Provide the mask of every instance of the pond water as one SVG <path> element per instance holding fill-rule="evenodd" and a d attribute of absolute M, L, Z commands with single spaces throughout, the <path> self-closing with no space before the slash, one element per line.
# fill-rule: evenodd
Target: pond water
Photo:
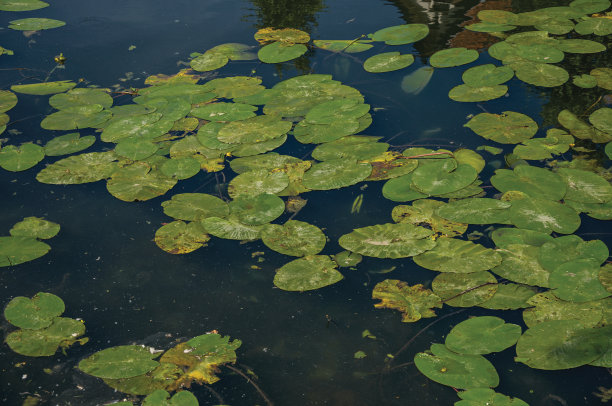
<path fill-rule="evenodd" d="M 214 330 L 242 341 L 236 365 L 254 372 L 256 384 L 275 405 L 450 405 L 459 400 L 454 389 L 431 381 L 410 364 L 415 354 L 428 349 L 432 343 L 442 343 L 453 326 L 471 316 L 498 316 L 525 329 L 520 310 L 504 311 L 446 306 L 436 310 L 438 317 L 404 324 L 398 311 L 373 308 L 372 288 L 386 278 L 429 286 L 438 273 L 419 267 L 411 258 L 385 259 L 367 257 L 354 269 L 342 268 L 343 280 L 328 287 L 300 293 L 281 290 L 273 285 L 275 271 L 293 258 L 268 249 L 260 240 L 247 242 L 212 238 L 205 247 L 184 255 L 171 255 L 159 249 L 153 240 L 158 227 L 171 221 L 160 205 L 176 193 L 223 193 L 235 173 L 227 166 L 221 173 L 201 173 L 180 182 L 166 195 L 142 202 L 124 202 L 109 195 L 104 181 L 77 185 L 53 185 L 36 182 L 36 173 L 59 158 L 49 157 L 25 172 L 0 171 L 2 192 L 0 226 L 5 236 L 13 225 L 28 216 L 43 217 L 61 225 L 61 232 L 48 242 L 52 251 L 37 260 L 1 269 L 0 300 L 3 306 L 16 296 L 31 297 L 42 290 L 60 296 L 66 304 L 65 316 L 85 320 L 89 342 L 50 357 L 28 358 L 12 352 L 6 344 L 1 347 L 1 403 L 15 406 L 32 396 L 49 405 L 102 405 L 127 397 L 75 368 L 79 361 L 104 348 L 135 343 L 166 349 L 178 342 Z M 332 74 L 333 78 L 362 92 L 374 120 L 364 134 L 381 137 L 398 151 L 409 146 L 452 149 L 494 145 L 509 154 L 514 147 L 485 140 L 463 125 L 472 117 L 483 112 L 517 111 L 532 117 L 540 127 L 539 137 L 556 124 L 559 110 L 584 111 L 606 92 L 600 88 L 582 89 L 568 83 L 561 87 L 537 87 L 512 78 L 506 96 L 485 102 L 459 103 L 448 98 L 448 90 L 459 84 L 466 67 L 499 62 L 482 50 L 497 40 L 488 34 L 468 35 L 460 25 L 471 18 L 465 14 L 477 6 L 518 12 L 568 4 L 562 1 L 476 0 L 423 1 L 327 0 L 174 1 L 142 0 L 100 2 L 57 0 L 45 9 L 22 12 L 0 12 L 0 27 L 17 18 L 44 17 L 66 21 L 64 27 L 34 32 L 22 32 L 4 28 L 0 45 L 15 52 L 13 56 L 0 55 L 1 87 L 47 80 L 83 80 L 85 84 L 117 89 L 143 88 L 146 77 L 156 74 L 172 75 L 184 68 L 192 52 L 202 52 L 224 42 L 257 45 L 252 34 L 263 27 L 290 27 L 307 31 L 313 39 L 353 39 L 389 26 L 417 23 L 428 24 L 431 33 L 421 41 L 400 47 L 403 53 L 413 53 L 416 61 L 406 69 L 376 74 L 366 72 L 361 65 L 368 56 L 394 49 L 381 43 L 364 54 L 333 53 L 312 47 L 304 57 L 280 64 L 265 64 L 255 60 L 235 61 L 208 74 L 211 78 L 243 75 L 260 77 L 267 89 L 289 77 L 311 73 Z M 501 376 L 497 392 L 520 398 L 532 405 L 591 405 L 600 403 L 599 387 L 612 388 L 612 377 L 606 368 L 589 366 L 557 371 L 536 370 L 515 361 L 513 347 L 487 356 Z M 294 218 L 322 228 L 328 240 L 322 254 L 333 255 L 343 250 L 337 239 L 357 228 L 391 222 L 390 212 L 398 203 L 382 197 L 383 182 L 370 181 L 335 190 L 305 192 L 302 196 L 309 202 Z M 55 110 L 48 105 L 48 96 L 18 95 L 19 102 L 12 110 L 2 144 L 41 143 L 63 132 L 40 129 L 40 120 Z M 209 387 L 194 385 L 191 389 L 201 404 L 262 405 L 267 403 L 247 380 L 222 366 L 219 381 Z M 404 92 L 400 84 L 405 76 L 428 64 L 429 57 L 438 50 L 471 45 L 481 50 L 478 61 L 454 68 L 436 69 L 430 82 L 417 95 Z M 591 67 L 610 66 L 608 53 L 570 55 L 562 65 L 572 74 L 587 73 Z M 574 233 L 586 240 L 599 239 L 611 246 L 606 222 L 582 215 L 582 226 Z M 479 151 L 488 163 L 480 174 L 490 198 L 497 193 L 488 180 L 496 169 L 505 167 L 504 156 Z M 315 145 L 289 140 L 275 151 L 307 160 Z M 467 230 L 485 234 L 477 242 L 493 248 L 486 226 L 472 226 Z M 115 105 L 131 103 L 131 95 L 114 94 Z M 111 145 L 98 141 L 86 152 L 103 151 Z M 68 60 L 58 68 L 53 58 L 61 52 Z M 361 210 L 352 212 L 353 201 L 362 194 Z M 363 360 L 353 357 L 358 350 L 368 354 Z M 287 221 L 292 213 L 284 213 L 276 223 Z M 97 134 L 90 128 L 81 130 L 81 135 Z M 610 45 L 610 36 L 594 39 Z M 607 168 L 610 162 L 600 153 L 599 158 Z M 572 160 L 572 151 L 558 159 Z M 4 323 L 5 335 L 14 328 Z M 368 329 L 375 338 L 361 336 Z"/>

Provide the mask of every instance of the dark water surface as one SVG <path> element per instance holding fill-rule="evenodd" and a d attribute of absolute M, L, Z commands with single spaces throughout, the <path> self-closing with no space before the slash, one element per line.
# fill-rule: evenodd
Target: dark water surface
<path fill-rule="evenodd" d="M 244 342 L 238 351 L 238 363 L 252 369 L 258 376 L 257 383 L 276 405 L 450 405 L 459 400 L 453 389 L 428 380 L 411 365 L 381 375 L 387 354 L 393 354 L 433 319 L 401 324 L 399 312 L 374 309 L 371 293 L 375 284 L 387 278 L 427 284 L 437 273 L 417 267 L 411 259 L 393 260 L 365 259 L 354 272 L 343 268 L 344 280 L 332 286 L 307 293 L 286 292 L 272 286 L 274 271 L 288 261 L 287 257 L 267 249 L 260 241 L 247 243 L 213 238 L 207 247 L 186 255 L 169 255 L 151 241 L 160 224 L 170 221 L 159 205 L 168 195 L 145 202 L 127 203 L 110 196 L 103 182 L 64 186 L 40 184 L 34 179 L 43 164 L 57 160 L 47 158 L 42 164 L 18 174 L 0 170 L 0 229 L 5 236 L 13 224 L 28 216 L 44 217 L 62 225 L 60 234 L 48 242 L 53 250 L 39 259 L 0 272 L 0 302 L 3 306 L 15 296 L 31 296 L 40 291 L 53 292 L 66 302 L 66 317 L 84 318 L 90 342 L 49 358 L 26 358 L 12 352 L 6 345 L 0 346 L 0 404 L 19 405 L 30 394 L 51 405 L 100 405 L 124 398 L 101 382 L 74 369 L 79 360 L 103 348 L 136 342 L 167 349 L 174 339 L 192 337 L 214 329 Z M 313 39 L 351 39 L 391 25 L 420 22 L 430 24 L 431 34 L 411 48 L 417 62 L 405 70 L 377 75 L 366 73 L 357 60 L 315 49 L 295 64 L 267 65 L 252 61 L 236 61 L 218 71 L 219 77 L 250 74 L 253 69 L 267 88 L 288 77 L 310 72 L 327 73 L 362 92 L 373 109 L 373 125 L 364 133 L 383 137 L 394 145 L 421 145 L 454 149 L 459 146 L 475 147 L 485 142 L 463 125 L 470 114 L 515 110 L 529 115 L 541 125 L 553 125 L 548 111 L 558 112 L 565 104 L 585 102 L 566 94 L 552 105 L 552 91 L 533 88 L 515 79 L 509 83 L 509 96 L 481 104 L 452 102 L 446 93 L 459 82 L 466 67 L 436 70 L 430 84 L 416 97 L 400 90 L 401 78 L 422 66 L 433 52 L 448 47 L 467 11 L 479 3 L 475 0 L 433 1 L 318 0 L 296 1 L 175 0 L 84 1 L 56 0 L 46 9 L 19 13 L 0 12 L 0 27 L 17 18 L 44 17 L 66 21 L 66 26 L 26 36 L 20 32 L 3 28 L 0 45 L 15 51 L 15 56 L 0 56 L 0 87 L 43 79 L 55 65 L 53 57 L 61 52 L 68 58 L 65 68 L 52 71 L 51 80 L 83 79 L 100 87 L 141 87 L 149 74 L 175 74 L 191 53 L 232 41 L 255 45 L 252 35 L 259 27 L 288 26 L 309 31 Z M 599 386 L 612 387 L 610 375 L 604 368 L 585 367 L 564 371 L 536 371 L 513 361 L 513 348 L 488 356 L 500 374 L 499 392 L 521 398 L 532 405 L 594 405 L 601 401 L 592 395 Z M 322 227 L 330 240 L 322 254 L 339 253 L 338 238 L 358 227 L 388 222 L 394 203 L 381 197 L 382 182 L 363 183 L 341 190 L 307 193 L 308 204 L 295 218 Z M 45 97 L 19 95 L 19 103 L 9 114 L 19 134 L 1 134 L 12 144 L 40 140 L 43 144 L 55 134 L 39 128 L 40 120 L 52 111 Z M 414 354 L 442 341 L 452 326 L 472 315 L 503 315 L 506 321 L 522 324 L 520 313 L 470 309 L 445 319 L 423 333 L 394 361 L 395 365 L 411 362 Z M 220 381 L 211 387 L 230 405 L 265 404 L 247 381 L 223 368 Z M 170 193 L 194 192 L 215 193 L 216 179 L 205 172 L 179 183 Z M 519 12 L 566 2 L 497 1 Z M 203 406 L 220 403 L 207 388 L 195 386 L 192 390 Z M 313 147 L 292 142 L 281 149 L 297 157 L 308 154 Z M 583 225 L 576 234 L 602 232 L 600 223 L 583 217 Z M 365 197 L 361 213 L 351 215 L 351 203 L 362 192 Z M 481 177 L 487 178 L 501 161 L 490 163 Z M 360 349 L 369 355 L 363 360 L 354 359 L 353 354 Z M 361 338 L 364 329 L 369 329 L 377 340 Z M 485 52 L 474 65 L 492 62 Z M 398 267 L 388 275 L 374 272 L 393 266 Z M 442 316 L 457 310 L 448 306 L 438 312 Z M 251 255 L 264 250 L 264 263 Z M 574 62 L 578 66 L 590 63 L 585 57 Z M 119 98 L 114 104 L 129 103 L 129 98 Z M 375 52 L 355 56 L 363 60 Z"/>

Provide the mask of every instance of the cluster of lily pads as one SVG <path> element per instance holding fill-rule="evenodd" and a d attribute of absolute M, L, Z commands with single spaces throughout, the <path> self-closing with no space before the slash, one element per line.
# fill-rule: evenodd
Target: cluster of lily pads
<path fill-rule="evenodd" d="M 39 240 L 49 239 L 57 235 L 60 229 L 60 225 L 44 219 L 36 217 L 27 217 L 15 224 L 10 231 L 10 236 L 4 236 L 0 237 L 0 267 L 13 266 L 39 258 L 48 253 L 51 248 L 49 245 Z"/>
<path fill-rule="evenodd" d="M 4 310 L 4 315 L 7 321 L 20 329 L 8 333 L 5 341 L 12 350 L 22 355 L 34 357 L 51 356 L 55 354 L 60 347 L 63 353 L 69 347 L 77 343 L 82 345 L 88 342 L 88 337 L 78 338 L 85 333 L 85 327 L 82 321 L 60 316 L 65 311 L 65 305 L 61 298 L 50 293 L 40 292 L 31 298 L 19 296 L 12 299 Z"/>
<path fill-rule="evenodd" d="M 181 193 L 162 203 L 163 212 L 175 220 L 157 229 L 154 242 L 167 253 L 185 254 L 205 246 L 211 237 L 262 242 L 270 249 L 295 258 L 276 271 L 273 284 L 286 291 L 305 291 L 326 287 L 344 278 L 337 268 L 357 266 L 362 256 L 397 259 L 412 258 L 418 266 L 438 272 L 429 289 L 390 278 L 376 285 L 371 296 L 382 301 L 374 306 L 401 310 L 406 323 L 435 316 L 434 308 L 475 306 L 499 310 L 522 309 L 527 330 L 492 317 L 475 318 L 455 326 L 444 345 L 434 343 L 430 352 L 417 354 L 414 361 L 421 372 L 438 382 L 462 389 L 460 405 L 483 401 L 523 405 L 489 389 L 498 385 L 497 372 L 481 354 L 501 351 L 516 344 L 517 361 L 538 369 L 563 369 L 586 365 L 612 367 L 612 349 L 610 340 L 612 279 L 608 248 L 599 240 L 586 241 L 572 234 L 581 226 L 581 212 L 600 220 L 612 220 L 612 188 L 608 171 L 580 160 L 561 162 L 551 160 L 588 142 L 612 157 L 612 109 L 602 106 L 588 115 L 588 122 L 567 109 L 558 113 L 559 128 L 547 129 L 545 137 L 533 138 L 540 129 L 533 119 L 519 112 L 479 113 L 464 125 L 493 144 L 514 145 L 510 169 L 498 169 L 490 179 L 479 179 L 486 163 L 477 151 L 413 148 L 396 151 L 380 137 L 359 134 L 372 123 L 370 108 L 358 90 L 321 73 L 293 77 L 266 88 L 256 76 L 219 77 L 205 82 L 199 74 L 186 69 L 173 76 L 152 76 L 134 93 L 133 103 L 114 106 L 108 89 L 76 87 L 76 82 L 64 81 L 12 86 L 15 93 L 51 96 L 48 103 L 57 110 L 43 119 L 40 127 L 52 131 L 97 130 L 104 145 L 96 151 L 72 155 L 47 165 L 35 178 L 45 184 L 77 184 L 105 180 L 109 193 L 123 201 L 143 201 L 166 194 L 181 180 L 226 169 L 227 162 L 236 176 L 228 182 L 227 197 L 201 193 Z M 538 30 L 512 34 L 488 49 L 503 65 L 486 64 L 465 70 L 463 84 L 450 91 L 450 98 L 460 101 L 483 101 L 504 95 L 513 76 L 531 85 L 550 87 L 565 84 L 570 74 L 554 64 L 562 61 L 565 52 L 602 52 L 606 47 L 596 41 L 559 37 L 571 32 L 601 35 L 609 29 L 609 18 L 592 15 L 610 8 L 609 0 L 575 0 L 569 5 L 520 14 L 489 10 L 478 13 L 483 22 L 469 26 L 473 31 L 498 32 L 531 25 Z M 183 343 L 159 356 L 153 349 L 127 345 L 104 350 L 81 362 L 79 368 L 123 392 L 144 395 L 159 389 L 173 391 L 196 382 L 213 383 L 215 366 L 234 361 L 239 342 L 210 333 Z M 339 237 L 338 244 L 347 251 L 334 255 L 321 255 L 328 239 L 319 227 L 282 215 L 297 212 L 307 201 L 300 196 L 312 191 L 337 189 L 372 181 L 384 181 L 382 196 L 400 204 L 391 213 L 392 222 L 361 227 Z M 43 146 L 30 143 L 0 148 L 0 167 L 10 171 L 28 170 L 46 157 L 74 154 L 95 145 L 97 137 L 73 132 L 55 137 Z M 423 23 L 389 27 L 353 40 L 313 40 L 316 47 L 339 53 L 367 52 L 377 42 L 403 46 L 424 38 L 430 30 Z M 254 38 L 263 45 L 257 56 L 264 63 L 281 63 L 307 53 L 310 35 L 297 29 L 260 29 Z M 249 45 L 230 43 L 192 54 L 191 68 L 202 73 L 219 69 L 231 61 L 255 59 Z M 476 61 L 479 53 L 461 47 L 435 52 L 420 73 L 430 78 L 434 68 L 457 66 Z M 364 69 L 378 74 L 413 64 L 414 56 L 388 51 L 365 60 Z M 603 66 L 573 79 L 576 86 L 612 89 L 612 69 Z M 314 144 L 310 160 L 273 152 L 291 137 L 301 144 Z M 13 237 L 0 237 L 0 253 L 13 252 L 7 265 L 35 258 L 27 245 L 12 249 Z M 495 248 L 464 239 L 470 225 L 495 227 L 490 236 Z M 14 92 L 0 91 L 0 112 L 5 113 L 18 102 Z M 482 182 L 489 182 L 500 194 L 486 193 Z M 500 154 L 498 146 L 486 145 L 481 150 Z M 8 123 L 8 115 L 1 115 L 0 125 Z M 421 91 L 404 84 L 414 95 Z M 157 392 L 165 400 L 169 393 Z"/>
<path fill-rule="evenodd" d="M 241 344 L 240 340 L 230 341 L 229 337 L 212 332 L 195 337 L 185 342 L 180 343 L 165 351 L 141 345 L 127 345 L 112 347 L 99 351 L 80 361 L 78 367 L 82 372 L 102 379 L 109 386 L 123 393 L 135 395 L 149 395 L 142 405 L 147 405 L 156 398 L 167 399 L 168 393 L 190 387 L 193 383 L 212 384 L 220 380 L 217 375 L 220 366 L 236 363 L 236 350 Z M 177 393 L 173 398 L 179 396 L 173 401 L 190 402 L 186 405 L 196 404 L 193 395 L 186 391 Z"/>
<path fill-rule="evenodd" d="M 8 28 L 21 31 L 36 31 L 61 27 L 65 25 L 65 22 L 58 20 L 46 18 L 40 18 L 27 18 L 10 21 Z M 15 12 L 29 11 L 41 9 L 49 6 L 48 3 L 38 0 L 0 0 L 0 11 Z M 4 53 L 12 55 L 12 51 L 0 47 L 0 55 Z"/>

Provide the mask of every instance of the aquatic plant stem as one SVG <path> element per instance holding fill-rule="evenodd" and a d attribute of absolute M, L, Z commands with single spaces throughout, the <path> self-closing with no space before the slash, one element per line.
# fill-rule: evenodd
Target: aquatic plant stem
<path fill-rule="evenodd" d="M 266 395 L 253 380 L 248 377 L 247 375 L 237 368 L 230 366 L 232 365 L 224 365 L 224 366 L 237 373 L 244 378 L 254 387 L 266 403 L 269 406 L 273 406 L 273 404 L 269 398 Z"/>

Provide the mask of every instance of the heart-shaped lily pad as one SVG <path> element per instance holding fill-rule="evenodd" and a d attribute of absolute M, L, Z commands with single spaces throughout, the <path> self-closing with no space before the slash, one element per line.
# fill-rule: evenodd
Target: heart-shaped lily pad
<path fill-rule="evenodd" d="M 371 297 L 382 301 L 374 305 L 375 308 L 388 308 L 398 310 L 402 313 L 402 322 L 415 322 L 423 318 L 429 318 L 437 316 L 432 308 L 442 308 L 442 300 L 429 289 L 425 289 L 421 284 L 410 286 L 405 282 L 397 280 L 387 279 L 375 285 Z"/>
<path fill-rule="evenodd" d="M 125 345 L 108 348 L 97 352 L 79 362 L 78 368 L 82 371 L 90 375 L 101 378 L 111 379 L 128 378 L 144 374 L 156 368 L 160 363 L 153 360 L 160 355 L 148 347 L 136 345 Z"/>
<path fill-rule="evenodd" d="M 502 260 L 500 254 L 479 244 L 453 238 L 439 238 L 435 247 L 428 251 L 413 257 L 414 262 L 425 268 L 441 272 L 469 273 L 474 272 L 488 270 L 500 264 Z"/>
<path fill-rule="evenodd" d="M 274 278 L 274 284 L 282 290 L 293 291 L 305 291 L 318 289 L 335 283 L 343 279 L 342 274 L 336 270 L 337 265 L 329 256 L 323 255 L 309 255 L 290 262 L 281 267 L 277 272 Z"/>
<path fill-rule="evenodd" d="M 499 352 L 514 345 L 518 340 L 521 335 L 522 331 L 519 325 L 509 323 L 505 323 L 503 319 L 491 316 L 482 316 L 468 319 L 456 325 L 448 334 L 445 341 L 446 347 L 452 351 L 463 354 L 488 354 L 494 352 Z"/>
<path fill-rule="evenodd" d="M 387 52 L 372 56 L 365 60 L 363 66 L 367 72 L 376 73 L 389 72 L 405 68 L 411 65 L 414 61 L 414 56 L 410 54 L 404 54 L 402 55 L 398 52 Z"/>
<path fill-rule="evenodd" d="M 69 318 L 60 317 L 56 317 L 48 327 L 34 330 L 20 329 L 9 334 L 6 338 L 6 342 L 12 350 L 22 355 L 36 357 L 54 355 L 59 348 L 65 349 L 77 342 L 83 344 L 87 342 L 87 338 L 77 338 L 85 333 L 85 325 L 80 321 Z"/>
<path fill-rule="evenodd" d="M 501 114 L 481 113 L 475 116 L 469 121 L 465 125 L 484 138 L 504 144 L 513 144 L 521 142 L 531 138 L 537 131 L 538 127 L 536 122 L 526 115 L 519 113 L 510 111 L 506 111 Z"/>
<path fill-rule="evenodd" d="M 173 254 L 183 254 L 191 252 L 204 246 L 211 239 L 199 222 L 194 222 L 186 223 L 182 221 L 174 221 L 164 225 L 157 230 L 155 234 L 155 242 L 158 247 L 167 252 Z"/>
<path fill-rule="evenodd" d="M 291 220 L 282 225 L 271 224 L 266 226 L 262 229 L 261 236 L 262 240 L 266 246 L 273 250 L 286 255 L 296 256 L 315 255 L 319 253 L 324 247 L 326 242 L 326 238 L 323 232 L 316 226 L 301 221 Z"/>
<path fill-rule="evenodd" d="M 19 296 L 12 299 L 8 304 L 4 310 L 4 316 L 9 323 L 21 328 L 34 330 L 48 327 L 56 317 L 60 316 L 65 311 L 65 305 L 61 298 L 50 293 L 40 292 L 30 298 Z"/>

